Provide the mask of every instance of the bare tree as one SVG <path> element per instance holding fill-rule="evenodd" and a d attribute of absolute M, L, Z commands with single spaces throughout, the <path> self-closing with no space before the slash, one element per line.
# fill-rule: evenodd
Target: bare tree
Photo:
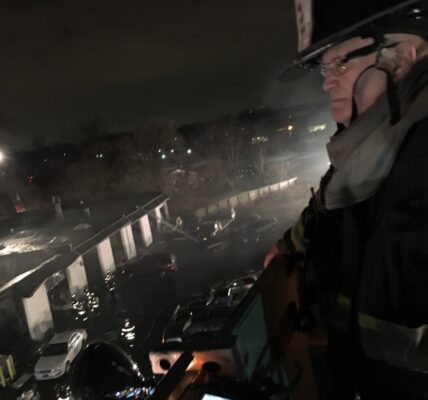
<path fill-rule="evenodd" d="M 254 156 L 254 160 L 253 164 L 257 172 L 261 175 L 265 175 L 266 173 L 266 149 L 264 144 L 262 140 L 259 142 L 254 144 L 255 155 Z"/>
<path fill-rule="evenodd" d="M 95 117 L 90 119 L 78 122 L 75 126 L 64 130 L 64 136 L 74 142 L 86 142 L 103 135 L 107 133 L 108 131 L 104 124 L 99 118 Z"/>
<path fill-rule="evenodd" d="M 218 121 L 209 126 L 202 135 L 192 143 L 196 154 L 206 165 L 206 178 L 212 181 L 215 177 L 211 175 L 210 171 L 215 171 L 218 181 L 215 185 L 216 188 L 225 188 L 226 185 L 230 189 L 235 187 L 239 164 L 242 157 L 243 148 L 246 138 L 246 134 L 236 119 L 232 118 L 226 120 Z"/>
<path fill-rule="evenodd" d="M 184 147 L 185 143 L 183 138 L 176 127 L 172 122 L 170 123 L 157 122 L 149 121 L 141 124 L 136 130 L 135 135 L 136 143 L 140 152 L 146 157 L 158 156 L 159 152 L 169 152 L 171 149 L 180 150 Z"/>
<path fill-rule="evenodd" d="M 289 174 L 290 166 L 290 161 L 286 160 L 281 160 L 273 162 L 272 162 L 267 165 L 267 174 L 271 177 L 272 181 L 281 181 L 286 180 L 290 178 L 290 172 Z"/>

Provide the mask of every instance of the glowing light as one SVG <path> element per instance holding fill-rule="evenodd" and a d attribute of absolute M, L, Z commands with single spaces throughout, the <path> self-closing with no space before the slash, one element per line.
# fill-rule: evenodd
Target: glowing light
<path fill-rule="evenodd" d="M 5 157 L 4 158 L 4 154 L 1 150 L 0 153 L 0 162 L 3 162 Z"/>
<path fill-rule="evenodd" d="M 188 155 L 192 154 L 192 150 L 191 149 L 187 149 L 187 154 L 190 154 Z"/>
<path fill-rule="evenodd" d="M 166 155 L 164 154 L 162 154 L 161 157 L 161 159 L 166 159 Z"/>
<path fill-rule="evenodd" d="M 311 133 L 313 133 L 326 130 L 327 126 L 326 124 L 316 124 L 318 125 L 313 125 L 308 127 L 308 131 Z"/>
<path fill-rule="evenodd" d="M 267 142 L 269 139 L 268 137 L 264 136 L 256 136 L 258 137 L 253 137 L 251 140 L 252 144 L 256 144 L 263 143 Z"/>

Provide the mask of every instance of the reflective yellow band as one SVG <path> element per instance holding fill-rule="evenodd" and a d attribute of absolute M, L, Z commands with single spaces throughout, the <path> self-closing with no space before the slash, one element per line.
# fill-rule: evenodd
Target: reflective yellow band
<path fill-rule="evenodd" d="M 304 239 L 304 227 L 302 221 L 302 217 L 300 216 L 299 220 L 292 226 L 290 234 L 290 239 L 292 242 L 295 248 L 296 252 L 301 253 L 303 254 L 305 251 L 305 247 L 303 243 Z"/>
<path fill-rule="evenodd" d="M 423 325 L 415 328 L 411 328 L 390 322 L 365 314 L 359 314 L 358 318 L 364 350 L 368 357 L 382 360 L 392 365 L 402 368 L 428 373 L 428 325 Z"/>
<path fill-rule="evenodd" d="M 428 325 L 422 325 L 418 327 L 412 328 L 397 324 L 374 317 L 368 314 L 358 313 L 358 320 L 364 352 L 367 357 L 381 360 L 391 365 L 409 370 L 427 373 L 428 380 Z M 334 328 L 344 333 L 349 331 L 351 299 L 343 295 L 337 295 L 336 299 L 329 304 L 332 310 L 329 314 L 325 315 L 326 322 Z"/>
<path fill-rule="evenodd" d="M 347 297 L 343 295 L 339 294 L 337 297 L 337 303 L 342 306 L 345 306 L 350 307 L 351 305 L 351 300 Z"/>

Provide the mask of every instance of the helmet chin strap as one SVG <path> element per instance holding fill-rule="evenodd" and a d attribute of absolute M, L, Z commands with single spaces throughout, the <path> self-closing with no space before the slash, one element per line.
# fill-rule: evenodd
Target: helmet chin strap
<path fill-rule="evenodd" d="M 358 83 L 363 75 L 370 69 L 374 68 L 386 74 L 387 84 L 386 91 L 390 116 L 390 124 L 394 125 L 400 121 L 401 117 L 401 109 L 397 85 L 394 81 L 392 73 L 387 69 L 379 65 L 381 55 L 382 47 L 379 47 L 377 51 L 375 63 L 365 68 L 359 75 L 355 81 L 353 86 L 352 93 L 352 109 L 350 123 L 354 122 L 359 116 L 357 104 L 355 98 L 355 90 Z M 383 41 L 382 38 L 379 42 L 379 38 L 374 38 L 379 44 L 381 46 Z"/>
<path fill-rule="evenodd" d="M 373 68 L 376 68 L 376 64 L 372 64 L 364 69 L 358 76 L 355 81 L 353 85 L 352 92 L 352 107 L 350 123 L 352 124 L 359 116 L 359 113 L 357 103 L 355 99 L 355 95 L 356 87 L 362 76 L 369 70 Z"/>
<path fill-rule="evenodd" d="M 385 68 L 381 67 L 377 67 L 378 70 L 384 72 L 387 78 L 387 89 L 386 89 L 389 108 L 390 114 L 390 125 L 394 125 L 400 121 L 401 117 L 401 109 L 400 100 L 398 94 L 398 89 L 397 85 L 394 81 L 393 77 L 390 71 Z"/>

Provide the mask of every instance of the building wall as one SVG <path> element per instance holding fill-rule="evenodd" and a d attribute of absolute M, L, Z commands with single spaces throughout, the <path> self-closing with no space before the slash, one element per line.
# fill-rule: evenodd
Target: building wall
<path fill-rule="evenodd" d="M 153 237 L 152 234 L 149 220 L 148 215 L 146 215 L 141 218 L 140 219 L 140 225 L 141 233 L 144 245 L 147 247 L 151 245 L 153 241 Z"/>
<path fill-rule="evenodd" d="M 47 332 L 54 327 L 53 320 L 46 288 L 43 282 L 31 297 L 25 298 L 22 299 L 26 320 L 30 335 L 33 340 L 43 340 Z"/>
<path fill-rule="evenodd" d="M 155 208 L 155 215 L 156 225 L 157 231 L 160 231 L 163 218 L 161 210 L 162 208 L 162 206 L 160 206 Z"/>
<path fill-rule="evenodd" d="M 97 252 L 99 260 L 100 265 L 104 276 L 109 272 L 114 272 L 116 269 L 115 262 L 112 250 L 111 243 L 109 237 L 101 242 L 97 246 Z"/>
<path fill-rule="evenodd" d="M 123 246 L 125 253 L 126 256 L 128 260 L 136 257 L 137 253 L 134 238 L 131 224 L 128 224 L 120 230 L 120 233 Z"/>
<path fill-rule="evenodd" d="M 23 321 L 22 302 L 17 306 L 12 293 L 9 293 L 0 297 L 0 337 L 1 345 L 8 347 L 13 347 L 17 340 L 23 333 L 26 337 L 28 334 L 26 321 Z"/>
<path fill-rule="evenodd" d="M 82 255 L 86 274 L 88 281 L 89 287 L 96 285 L 103 281 L 104 277 L 104 274 L 101 267 L 97 250 L 97 246 L 95 246 Z"/>
<path fill-rule="evenodd" d="M 81 295 L 88 286 L 88 282 L 84 264 L 83 259 L 80 255 L 66 270 L 66 274 L 68 282 L 70 293 L 77 296 Z"/>
<path fill-rule="evenodd" d="M 122 228 L 117 231 L 116 231 L 109 236 L 111 246 L 113 255 L 115 262 L 116 267 L 120 266 L 125 263 L 128 259 L 126 255 L 126 254 L 122 240 L 121 233 Z"/>

